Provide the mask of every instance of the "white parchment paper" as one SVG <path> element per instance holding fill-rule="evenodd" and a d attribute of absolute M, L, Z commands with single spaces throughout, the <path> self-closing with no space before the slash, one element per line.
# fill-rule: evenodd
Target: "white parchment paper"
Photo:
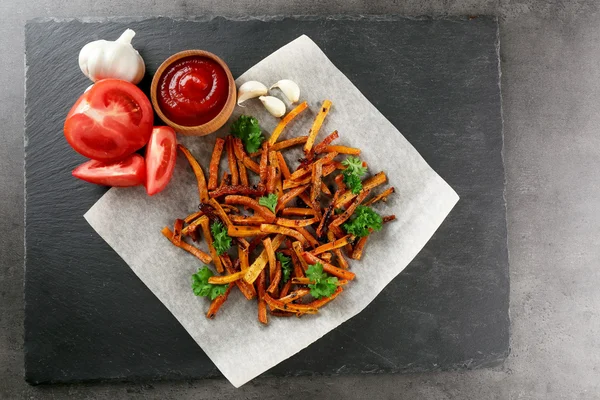
<path fill-rule="evenodd" d="M 268 326 L 262 326 L 257 320 L 256 302 L 247 300 L 235 289 L 214 320 L 204 318 L 210 301 L 193 295 L 191 288 L 191 276 L 201 265 L 197 259 L 172 245 L 159 231 L 164 227 L 198 209 L 198 199 L 195 178 L 183 157 L 179 156 L 174 176 L 167 190 L 153 197 L 147 196 L 142 188 L 111 189 L 85 214 L 85 218 L 104 240 L 113 248 L 172 313 L 233 385 L 238 387 L 301 350 L 361 311 L 399 274 L 424 246 L 458 200 L 457 194 L 429 166 L 401 134 L 330 61 L 309 37 L 301 36 L 261 61 L 236 80 L 237 85 L 249 80 L 257 80 L 269 85 L 280 79 L 291 79 L 300 85 L 302 100 L 307 100 L 310 108 L 283 132 L 281 139 L 307 134 L 315 114 L 324 99 L 331 99 L 333 106 L 321 130 L 318 141 L 336 128 L 341 135 L 336 143 L 362 148 L 361 158 L 368 162 L 370 174 L 385 170 L 390 183 L 398 192 L 386 203 L 377 204 L 376 209 L 382 215 L 395 214 L 398 220 L 385 226 L 370 239 L 361 261 L 350 260 L 352 269 L 358 276 L 336 300 L 329 304 L 317 315 L 300 318 L 271 318 Z M 180 141 L 188 147 L 206 170 L 215 140 L 215 135 L 201 138 L 179 137 Z M 233 117 L 243 113 L 258 117 L 267 137 L 278 121 L 268 114 L 258 100 L 249 100 L 244 109 L 237 107 Z M 225 136 L 230 128 L 228 123 L 217 135 Z M 275 91 L 276 96 L 283 98 L 282 94 Z"/>

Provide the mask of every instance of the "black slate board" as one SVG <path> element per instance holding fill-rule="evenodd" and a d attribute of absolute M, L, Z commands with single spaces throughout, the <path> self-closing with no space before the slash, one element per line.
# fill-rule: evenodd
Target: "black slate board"
<path fill-rule="evenodd" d="M 295 18 L 235 21 L 219 18 L 184 22 L 162 18 L 133 22 L 117 21 L 99 23 L 36 21 L 26 24 L 26 183 L 25 364 L 28 383 L 116 380 L 192 378 L 220 375 L 215 367 L 174 318 L 81 216 L 106 190 L 71 178 L 70 171 L 84 159 L 71 150 L 61 134 L 63 119 L 75 99 L 89 84 L 76 65 L 78 51 L 86 42 L 101 38 L 115 38 L 128 26 L 136 31 L 135 45 L 146 60 L 148 73 L 141 86 L 147 90 L 151 75 L 168 55 L 183 49 L 203 48 L 223 56 L 235 77 L 273 51 L 302 34 L 307 34 L 377 107 L 399 129 L 433 167 L 461 196 L 460 202 L 417 258 L 366 310 L 303 351 L 269 371 L 268 375 L 330 374 L 423 371 L 490 366 L 499 363 L 508 355 L 509 329 L 508 302 L 509 288 L 502 146 L 502 128 L 498 52 L 498 26 L 495 18 L 438 20 L 390 18 Z"/>

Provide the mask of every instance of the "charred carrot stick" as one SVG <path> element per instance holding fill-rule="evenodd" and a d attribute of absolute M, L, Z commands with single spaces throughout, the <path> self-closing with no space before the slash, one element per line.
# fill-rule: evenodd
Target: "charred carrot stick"
<path fill-rule="evenodd" d="M 212 262 L 212 259 L 210 255 L 195 247 L 183 241 L 176 247 L 182 248 L 190 253 L 202 261 L 203 263 L 208 264 Z M 173 234 L 169 228 L 166 227 L 160 232 L 174 244 L 173 241 Z"/>
<path fill-rule="evenodd" d="M 231 180 L 232 185 L 239 185 L 239 175 L 237 165 L 237 160 L 234 151 L 231 136 L 227 136 L 225 147 L 226 145 L 228 163 L 232 181 Z"/>
<path fill-rule="evenodd" d="M 300 220 L 296 220 L 281 218 L 277 218 L 275 222 L 278 225 L 293 228 L 304 227 L 309 226 L 319 221 L 318 217 L 312 217 L 314 218 Z"/>
<path fill-rule="evenodd" d="M 305 237 L 301 233 L 294 229 L 288 228 L 287 227 L 268 224 L 261 224 L 260 229 L 263 233 L 267 233 L 269 234 L 273 233 L 280 234 L 291 237 L 299 241 L 304 245 L 307 245 L 308 243 Z"/>
<path fill-rule="evenodd" d="M 294 188 L 285 193 L 278 199 L 278 203 L 276 207 L 276 212 L 280 211 L 284 206 L 307 189 L 309 185 L 303 185 L 305 186 L 300 186 L 296 188 Z"/>
<path fill-rule="evenodd" d="M 312 307 L 317 309 L 324 306 L 324 305 L 328 303 L 334 299 L 343 291 L 343 287 L 342 286 L 338 286 L 332 295 L 318 299 L 306 304 L 307 306 Z"/>
<path fill-rule="evenodd" d="M 249 216 L 242 215 L 238 216 L 232 216 L 230 217 L 232 222 L 236 225 L 242 225 L 259 226 L 262 224 L 266 223 L 266 220 L 260 216 Z"/>
<path fill-rule="evenodd" d="M 352 242 L 354 240 L 354 236 L 350 235 L 347 235 L 342 238 L 326 244 L 322 245 L 311 251 L 312 255 L 318 255 L 322 253 L 343 247 L 347 244 Z"/>
<path fill-rule="evenodd" d="M 270 281 L 270 284 L 267 290 L 268 293 L 276 297 L 278 297 L 279 282 L 280 282 L 282 275 L 282 271 L 280 261 L 276 262 L 276 268 L 275 273 L 273 277 Z"/>
<path fill-rule="evenodd" d="M 197 179 L 198 189 L 200 201 L 204 203 L 209 201 L 208 190 L 204 173 L 201 167 L 197 161 L 186 147 L 178 143 L 179 150 L 183 153 L 191 167 Z"/>
<path fill-rule="evenodd" d="M 240 279 L 235 281 L 235 283 L 242 294 L 249 300 L 254 299 L 257 295 L 254 286 L 249 284 L 242 279 Z M 228 255 L 224 254 L 221 258 L 222 263 L 228 273 L 232 274 L 236 272 L 234 268 Z M 246 263 L 246 268 L 242 268 L 242 270 L 247 269 L 247 261 Z M 238 258 L 237 264 L 241 264 Z"/>
<path fill-rule="evenodd" d="M 369 206 L 379 201 L 387 201 L 387 197 L 392 194 L 396 192 L 394 187 L 390 187 L 378 195 L 372 198 L 366 202 L 365 203 L 366 206 Z"/>
<path fill-rule="evenodd" d="M 322 105 L 317 115 L 309 132 L 308 139 L 304 147 L 305 154 L 307 154 L 311 151 L 317 136 L 322 125 L 326 117 L 329 112 L 332 105 L 331 100 L 325 100 Z"/>
<path fill-rule="evenodd" d="M 290 280 L 287 281 L 281 290 L 280 294 L 280 298 L 283 297 L 287 296 L 291 288 L 292 282 L 291 278 Z"/>
<path fill-rule="evenodd" d="M 268 306 L 273 310 L 277 309 L 285 311 L 298 312 L 310 314 L 318 313 L 317 309 L 312 307 L 308 307 L 302 304 L 284 303 L 278 300 L 273 299 L 268 293 L 265 292 L 264 299 Z"/>
<path fill-rule="evenodd" d="M 300 136 L 294 138 L 282 141 L 274 144 L 271 148 L 271 150 L 275 151 L 279 151 L 287 148 L 306 143 L 308 139 L 308 136 Z"/>
<path fill-rule="evenodd" d="M 300 288 L 283 297 L 279 297 L 279 301 L 285 304 L 290 303 L 296 300 L 298 300 L 307 295 L 310 293 L 310 289 L 306 288 Z"/>
<path fill-rule="evenodd" d="M 322 151 L 316 153 L 329 152 L 338 152 L 336 153 L 342 154 L 358 156 L 362 153 L 360 149 L 346 146 L 334 145 L 329 145 L 319 150 L 321 150 Z"/>
<path fill-rule="evenodd" d="M 200 222 L 203 232 L 204 237 L 206 241 L 212 258 L 216 268 L 219 273 L 223 273 L 223 267 L 219 256 L 213 244 L 213 240 L 210 229 L 210 222 L 208 217 L 204 216 L 200 218 Z"/>
<path fill-rule="evenodd" d="M 246 275 L 244 276 L 244 280 L 252 285 L 256 280 L 260 273 L 264 269 L 267 264 L 268 260 L 268 256 L 265 249 L 256 259 L 248 269 Z M 283 240 L 283 235 L 277 235 L 272 240 L 272 247 L 275 251 L 281 244 Z"/>
<path fill-rule="evenodd" d="M 217 138 L 215 144 L 211 158 L 209 166 L 209 173 L 208 190 L 213 190 L 217 188 L 218 184 L 218 172 L 221 156 L 225 142 L 222 138 Z"/>
<path fill-rule="evenodd" d="M 206 317 L 210 319 L 214 318 L 214 317 L 223 304 L 227 299 L 231 290 L 234 285 L 234 283 L 229 283 L 228 287 L 226 291 L 223 295 L 220 295 L 213 300 L 206 315 Z"/>
<path fill-rule="evenodd" d="M 352 272 L 334 266 L 307 252 L 303 252 L 302 256 L 306 262 L 312 265 L 320 262 L 323 266 L 323 270 L 328 273 L 342 279 L 351 280 L 355 279 L 355 274 Z"/>
<path fill-rule="evenodd" d="M 178 247 L 181 242 L 182 233 L 184 222 L 184 220 L 180 219 L 176 219 L 173 230 L 173 243 Z"/>
<path fill-rule="evenodd" d="M 303 227 L 296 227 L 295 229 L 305 238 L 312 247 L 315 247 L 319 246 L 319 243 L 314 236 Z"/>
<path fill-rule="evenodd" d="M 315 211 L 311 208 L 298 208 L 290 207 L 282 210 L 281 211 L 281 215 L 284 216 L 313 216 L 315 215 Z"/>
<path fill-rule="evenodd" d="M 268 142 L 272 145 L 274 145 L 285 128 L 294 118 L 300 114 L 306 109 L 308 105 L 306 101 L 304 101 L 297 106 L 281 119 L 279 123 L 271 135 Z"/>
<path fill-rule="evenodd" d="M 363 191 L 370 190 L 386 182 L 388 178 L 384 172 L 379 172 L 379 173 L 364 181 L 363 184 Z M 350 191 L 346 190 L 342 195 L 340 195 L 336 203 L 335 202 L 335 207 L 340 207 L 344 205 L 357 196 Z"/>
<path fill-rule="evenodd" d="M 366 189 L 367 190 L 363 189 L 355 200 L 343 213 L 339 215 L 331 222 L 330 226 L 339 226 L 350 218 L 354 212 L 358 205 L 360 205 L 365 198 L 370 194 L 370 190 Z"/>
<path fill-rule="evenodd" d="M 317 154 L 324 152 L 324 149 L 328 146 L 329 146 L 331 142 L 335 140 L 339 137 L 338 132 L 337 130 L 333 131 L 333 132 L 323 139 L 323 141 L 318 144 L 314 147 L 314 152 Z"/>
<path fill-rule="evenodd" d="M 276 153 L 279 164 L 280 169 L 282 174 L 285 179 L 287 179 L 291 174 L 288 167 L 286 162 L 281 152 L 277 151 Z"/>
<path fill-rule="evenodd" d="M 265 325 L 268 324 L 266 305 L 265 297 L 267 296 L 265 286 L 266 288 L 266 273 L 263 269 L 260 274 L 259 278 L 257 282 L 258 302 L 258 320 Z"/>
<path fill-rule="evenodd" d="M 349 265 L 347 261 L 343 255 L 341 249 L 333 249 L 333 253 L 335 256 L 339 267 L 343 269 L 348 269 Z M 328 230 L 327 235 L 329 241 L 332 242 L 336 240 L 336 238 L 333 232 L 329 231 Z"/>
<path fill-rule="evenodd" d="M 246 206 L 254 210 L 258 214 L 264 218 L 268 223 L 274 222 L 276 218 L 274 214 L 266 207 L 262 206 L 255 200 L 249 197 L 245 196 L 234 195 L 230 195 L 225 198 L 225 204 L 234 204 Z"/>

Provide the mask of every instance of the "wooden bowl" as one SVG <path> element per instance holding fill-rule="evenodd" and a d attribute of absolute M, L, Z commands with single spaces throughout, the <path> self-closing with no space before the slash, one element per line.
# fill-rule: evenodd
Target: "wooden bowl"
<path fill-rule="evenodd" d="M 201 50 L 185 50 L 177 53 L 171 56 L 162 63 L 156 72 L 153 78 L 150 91 L 151 97 L 151 101 L 156 112 L 162 120 L 176 131 L 184 135 L 195 136 L 202 136 L 210 134 L 222 127 L 227 121 L 233 112 L 236 102 L 236 88 L 234 79 L 228 67 L 221 58 L 212 53 Z M 213 60 L 219 64 L 224 70 L 228 79 L 228 96 L 225 104 L 217 116 L 208 122 L 204 124 L 196 126 L 188 126 L 180 125 L 167 118 L 159 106 L 157 99 L 158 84 L 163 73 L 175 62 L 179 60 L 190 56 L 203 57 Z"/>

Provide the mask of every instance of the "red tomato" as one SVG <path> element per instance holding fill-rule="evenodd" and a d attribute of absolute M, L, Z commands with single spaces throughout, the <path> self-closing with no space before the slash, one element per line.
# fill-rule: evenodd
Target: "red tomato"
<path fill-rule="evenodd" d="M 154 127 L 148 144 L 146 148 L 146 190 L 149 195 L 153 195 L 163 190 L 169 182 L 172 176 L 176 161 L 177 149 L 176 136 L 175 131 L 171 128 L 164 125 L 159 127 Z"/>
<path fill-rule="evenodd" d="M 91 160 L 80 165 L 73 170 L 72 175 L 87 182 L 108 186 L 124 187 L 140 185 L 144 183 L 146 172 L 144 158 L 137 154 L 133 154 L 128 157 L 120 161 L 107 163 L 95 160 Z"/>
<path fill-rule="evenodd" d="M 150 101 L 140 89 L 131 83 L 115 79 L 105 79 L 97 82 L 78 99 L 71 109 L 67 116 L 64 127 L 65 137 L 69 144 L 79 153 L 89 158 L 102 161 L 109 161 L 121 159 L 133 153 L 144 146 L 148 142 L 152 129 L 154 115 Z"/>

